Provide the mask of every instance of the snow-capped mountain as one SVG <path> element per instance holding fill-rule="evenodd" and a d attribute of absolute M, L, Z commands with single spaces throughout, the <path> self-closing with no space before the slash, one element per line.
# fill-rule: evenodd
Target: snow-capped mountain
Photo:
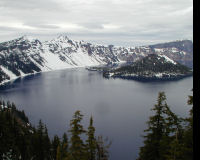
<path fill-rule="evenodd" d="M 0 83 L 3 83 L 12 79 L 22 76 L 39 72 L 48 71 L 67 68 L 79 67 L 92 66 L 103 64 L 111 63 L 128 62 L 132 62 L 140 59 L 152 53 L 157 54 L 162 54 L 174 60 L 186 65 L 192 66 L 193 62 L 193 46 L 192 42 L 187 40 L 183 41 L 179 41 L 148 46 L 134 47 L 116 47 L 112 45 L 105 46 L 93 44 L 82 41 L 75 41 L 70 39 L 66 36 L 60 36 L 50 41 L 42 42 L 37 39 L 35 39 L 24 36 L 23 37 L 6 42 L 0 43 Z"/>

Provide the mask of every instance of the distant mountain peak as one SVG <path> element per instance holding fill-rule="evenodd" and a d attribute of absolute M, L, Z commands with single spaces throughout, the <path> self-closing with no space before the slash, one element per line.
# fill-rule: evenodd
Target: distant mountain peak
<path fill-rule="evenodd" d="M 19 40 L 32 42 L 37 40 L 37 39 L 31 36 L 23 35 L 25 36 L 23 36 L 17 39 Z"/>
<path fill-rule="evenodd" d="M 0 44 L 0 84 L 9 80 L 17 77 L 35 73 L 45 71 L 68 68 L 77 67 L 93 66 L 105 64 L 109 64 L 123 62 L 128 62 L 132 63 L 151 54 L 155 54 L 163 57 L 157 57 L 164 62 L 170 62 L 174 61 L 188 66 L 192 68 L 193 64 L 193 44 L 189 41 L 160 43 L 160 44 L 148 46 L 128 47 L 115 47 L 112 45 L 100 45 L 88 43 L 88 42 L 69 39 L 64 33 L 55 38 L 50 41 L 41 42 L 38 40 L 30 36 L 23 36 L 17 39 L 1 43 Z"/>
<path fill-rule="evenodd" d="M 61 35 L 63 34 L 59 35 L 56 39 L 65 41 L 66 40 L 70 40 L 67 35 Z"/>

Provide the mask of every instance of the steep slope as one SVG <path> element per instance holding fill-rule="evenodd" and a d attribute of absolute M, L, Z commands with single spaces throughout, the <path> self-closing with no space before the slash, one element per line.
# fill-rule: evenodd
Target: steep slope
<path fill-rule="evenodd" d="M 117 78 L 130 79 L 143 81 L 158 80 L 173 80 L 182 78 L 188 76 L 192 75 L 192 73 L 191 69 L 172 60 L 166 56 L 161 54 L 162 55 L 151 54 L 141 60 L 135 62 L 131 65 L 120 67 L 116 69 L 112 69 L 108 71 L 104 71 L 103 76 L 107 78 L 111 77 L 113 78 Z"/>
<path fill-rule="evenodd" d="M 65 65 L 66 63 L 70 66 L 84 66 L 97 65 L 105 63 L 101 58 L 102 57 L 91 55 L 87 49 L 84 45 L 84 42 L 77 42 L 69 39 L 68 37 L 64 36 L 59 36 L 59 37 L 48 42 L 45 42 L 43 48 L 44 46 L 45 50 L 44 53 L 46 54 L 50 52 L 51 54 L 52 52 L 54 56 L 55 54 Z M 52 65 L 50 62 L 50 64 L 52 67 L 52 69 L 55 69 L 55 62 L 53 61 Z M 48 63 L 52 60 L 48 59 L 47 60 Z"/>
<path fill-rule="evenodd" d="M 1 43 L 0 46 L 0 72 L 4 72 L 4 80 L 8 80 L 13 79 L 17 77 L 38 72 L 40 72 L 42 67 L 43 67 L 44 59 L 39 55 L 42 51 L 42 43 L 38 40 L 30 40 L 24 37 L 21 37 L 21 38 L 7 42 Z M 2 73 L 1 76 L 2 78 Z"/>
<path fill-rule="evenodd" d="M 172 59 L 175 61 L 176 61 L 191 68 L 193 68 L 193 45 L 192 41 L 186 40 L 182 40 L 184 41 L 178 41 L 165 43 L 153 45 L 148 46 L 153 50 L 154 53 L 159 54 L 163 54 Z"/>
<path fill-rule="evenodd" d="M 97 45 L 89 43 L 82 41 L 75 41 L 70 39 L 66 36 L 62 36 L 62 35 L 50 41 L 41 42 L 37 39 L 32 39 L 25 36 L 8 42 L 0 43 L 0 84 L 19 77 L 40 72 L 67 68 L 78 67 L 93 66 L 103 64 L 115 63 L 124 62 L 133 62 L 141 59 L 150 54 L 161 54 L 165 55 L 178 62 L 192 66 L 193 62 L 193 45 L 191 41 L 179 41 L 155 45 L 148 46 L 134 47 L 124 48 L 126 47 L 116 47 L 112 45 L 105 46 L 101 45 Z"/>
<path fill-rule="evenodd" d="M 76 67 L 81 67 L 94 65 L 105 64 L 105 62 L 98 56 L 89 55 L 86 49 L 79 47 L 82 45 L 68 39 L 67 37 L 61 36 L 51 41 L 42 43 L 36 39 L 30 39 L 26 37 L 22 37 L 8 42 L 1 43 L 0 46 L 0 83 L 8 81 L 24 75 L 33 74 L 38 72 L 55 70 L 60 69 Z"/>

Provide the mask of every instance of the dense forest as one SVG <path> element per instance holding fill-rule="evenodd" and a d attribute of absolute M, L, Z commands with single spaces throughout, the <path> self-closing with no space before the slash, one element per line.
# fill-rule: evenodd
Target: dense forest
<path fill-rule="evenodd" d="M 40 120 L 37 127 L 32 126 L 24 112 L 17 109 L 14 103 L 0 101 L 0 159 L 5 160 L 79 160 L 109 160 L 109 148 L 111 144 L 109 140 L 95 134 L 95 128 L 93 125 L 93 117 L 90 117 L 90 121 L 87 129 L 85 129 L 81 123 L 83 116 L 79 110 L 75 112 L 70 123 L 70 128 L 67 135 L 65 132 L 61 138 L 56 135 L 51 139 L 48 134 L 48 130 L 45 124 Z M 192 106 L 189 117 L 185 118 L 181 118 L 171 111 L 166 101 L 166 97 L 164 92 L 160 92 L 158 95 L 157 104 L 151 109 L 154 112 L 147 123 L 147 128 L 144 132 L 144 143 L 140 150 L 138 160 L 193 160 L 193 96 L 189 96 L 188 100 L 188 104 Z"/>
<path fill-rule="evenodd" d="M 28 118 L 23 111 L 19 111 L 16 107 L 14 103 L 0 101 L 0 159 L 5 160 L 69 160 L 108 160 L 109 157 L 108 150 L 110 143 L 109 141 L 101 136 L 96 137 L 95 132 L 95 128 L 93 125 L 93 119 L 91 116 L 89 125 L 87 130 L 81 125 L 81 121 L 83 117 L 80 111 L 76 111 L 73 116 L 73 118 L 70 123 L 70 129 L 69 131 L 70 139 L 66 133 L 63 134 L 62 138 L 59 138 L 56 134 L 51 140 L 49 137 L 47 128 L 40 119 L 37 127 L 33 127 L 29 122 Z M 88 138 L 84 141 L 82 139 L 84 135 Z"/>
<path fill-rule="evenodd" d="M 129 65 L 127 65 L 115 68 L 106 70 L 103 70 L 103 77 L 108 78 L 112 77 L 113 78 L 131 79 L 136 80 L 142 81 L 169 80 L 175 80 L 190 76 L 194 75 L 193 74 L 192 70 L 190 68 L 179 63 L 171 60 L 167 58 L 167 57 L 163 55 L 149 54 L 149 55 Z"/>

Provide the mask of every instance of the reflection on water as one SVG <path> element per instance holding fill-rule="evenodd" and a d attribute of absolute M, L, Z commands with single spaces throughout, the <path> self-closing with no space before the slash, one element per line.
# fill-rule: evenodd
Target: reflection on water
<path fill-rule="evenodd" d="M 136 81 L 114 79 L 104 79 L 100 73 L 96 72 L 91 72 L 80 68 L 78 69 L 70 69 L 33 75 L 19 79 L 3 88 L 0 89 L 0 99 L 9 100 L 16 103 L 16 104 L 20 109 L 24 109 L 33 124 L 37 124 L 41 118 L 47 125 L 50 135 L 54 135 L 56 133 L 60 135 L 69 129 L 69 123 L 74 112 L 78 109 L 85 115 L 83 122 L 84 126 L 87 127 L 89 121 L 89 117 L 93 114 L 97 135 L 101 134 L 110 138 L 113 142 L 110 150 L 111 156 L 111 160 L 131 160 L 136 159 L 139 149 L 142 144 L 142 140 L 141 136 L 146 126 L 146 122 L 149 116 L 152 112 L 150 110 L 156 102 L 158 91 L 165 91 L 168 100 L 168 104 L 171 106 L 172 110 L 181 116 L 187 116 L 190 107 L 187 106 L 187 96 L 191 94 L 191 90 L 193 87 L 193 78 L 191 77 L 178 81 L 141 83 Z"/>

